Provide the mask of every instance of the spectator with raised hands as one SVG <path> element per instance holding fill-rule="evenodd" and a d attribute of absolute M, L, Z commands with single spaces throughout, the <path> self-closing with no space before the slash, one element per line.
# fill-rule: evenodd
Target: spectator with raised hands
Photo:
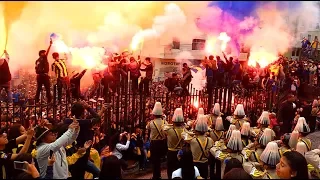
<path fill-rule="evenodd" d="M 79 124 L 81 130 L 79 135 L 77 139 L 77 143 L 79 146 L 83 146 L 85 142 L 89 140 L 93 140 L 94 132 L 92 129 L 93 125 L 97 124 L 99 123 L 101 119 L 99 114 L 94 111 L 89 105 L 89 104 L 84 101 L 79 101 L 75 103 L 74 103 L 71 109 L 71 113 L 77 120 Z M 70 124 L 74 121 L 71 119 L 65 119 L 64 122 L 66 124 Z M 90 116 L 85 116 L 85 111 L 89 112 Z M 103 108 L 101 111 L 105 109 Z"/>
<path fill-rule="evenodd" d="M 57 134 L 51 130 L 45 127 L 41 127 L 37 128 L 36 137 L 37 153 L 36 158 L 39 165 L 40 173 L 41 177 L 44 178 L 46 174 L 48 164 L 47 163 L 47 159 L 50 155 L 50 151 L 52 151 L 57 161 L 54 165 L 53 172 L 53 179 L 66 179 L 69 177 L 68 166 L 66 155 L 66 151 L 65 147 L 71 144 L 75 141 L 78 136 L 80 129 L 79 123 L 74 118 L 73 121 L 69 126 L 68 129 L 62 136 L 57 139 Z"/>
<path fill-rule="evenodd" d="M 98 177 L 100 172 L 100 171 L 95 165 L 92 161 L 89 160 L 90 150 L 92 145 L 92 141 L 91 140 L 87 141 L 86 141 L 83 147 L 78 148 L 73 145 L 66 146 L 67 150 L 67 159 L 69 167 L 69 171 L 70 171 L 72 177 L 76 179 L 83 179 L 86 171 L 92 173 L 94 177 Z"/>
<path fill-rule="evenodd" d="M 0 129 L 0 165 L 2 169 L 0 173 L 0 178 L 5 179 L 13 176 L 12 172 L 13 168 L 13 162 L 17 157 L 17 156 L 21 154 L 26 153 L 30 145 L 32 138 L 34 134 L 34 130 L 31 126 L 26 134 L 19 137 L 15 139 L 8 141 L 6 132 L 6 128 L 4 128 Z M 18 154 L 12 152 L 13 147 L 20 142 L 23 142 L 25 139 L 25 142 L 23 147 Z"/>
<path fill-rule="evenodd" d="M 112 155 L 116 156 L 120 161 L 122 165 L 122 168 L 125 169 L 129 166 L 127 164 L 122 158 L 123 156 L 122 151 L 126 151 L 129 147 L 130 143 L 130 137 L 131 137 L 129 133 L 124 132 L 124 133 L 121 134 L 117 133 L 110 138 L 109 150 L 112 152 Z M 123 137 L 127 137 L 125 138 L 127 141 L 125 145 L 124 145 L 120 143 L 120 141 Z"/>

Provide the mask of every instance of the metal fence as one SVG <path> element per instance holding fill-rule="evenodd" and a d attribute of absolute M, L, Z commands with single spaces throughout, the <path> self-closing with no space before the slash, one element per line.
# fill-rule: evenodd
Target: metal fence
<path fill-rule="evenodd" d="M 210 110 L 214 103 L 219 103 L 221 107 L 221 111 L 226 115 L 231 115 L 237 104 L 242 103 L 248 116 L 252 116 L 260 114 L 262 110 L 271 110 L 277 102 L 278 92 L 269 91 L 258 89 L 246 90 L 246 92 L 240 94 L 230 87 L 219 87 L 213 88 L 212 93 L 208 94 L 205 90 L 199 91 L 194 89 L 191 84 L 189 88 L 189 95 L 181 96 L 167 91 L 162 82 L 154 82 L 150 87 L 150 95 L 146 96 L 144 93 L 140 93 L 131 90 L 131 87 L 117 88 L 117 95 L 108 91 L 104 99 L 96 102 L 88 102 L 92 107 L 98 111 L 104 106 L 107 107 L 104 113 L 103 121 L 101 125 L 106 133 L 112 126 L 119 130 L 132 131 L 137 126 L 144 128 L 146 124 L 150 119 L 150 114 L 156 101 L 161 102 L 168 121 L 170 122 L 175 108 L 180 107 L 183 109 L 186 119 L 195 119 L 199 107 L 203 107 L 206 113 L 210 113 Z M 57 104 L 56 90 L 52 90 L 54 99 L 53 105 L 48 105 L 42 102 L 38 105 L 34 104 L 34 100 L 30 99 L 10 105 L 6 103 L 2 102 L 0 110 L 1 118 L 2 122 L 15 122 L 19 121 L 28 128 L 30 121 L 36 121 L 43 118 L 51 119 L 54 122 L 59 122 L 62 118 L 70 117 L 71 103 L 65 103 Z M 42 95 L 46 94 L 42 92 Z"/>

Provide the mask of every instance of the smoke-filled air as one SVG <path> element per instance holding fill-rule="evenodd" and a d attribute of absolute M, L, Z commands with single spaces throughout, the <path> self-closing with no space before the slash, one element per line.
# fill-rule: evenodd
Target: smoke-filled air
<path fill-rule="evenodd" d="M 49 2 L 35 2 L 2 2 L 0 10 L 1 37 L 0 46 L 2 50 L 6 49 L 10 55 L 10 66 L 11 70 L 22 68 L 34 71 L 34 65 L 40 49 L 47 49 L 51 37 L 54 41 L 49 58 L 52 63 L 51 53 L 55 51 L 68 59 L 68 65 L 75 69 L 81 69 L 106 68 L 102 61 L 106 50 L 110 52 L 121 52 L 125 49 L 135 52 L 139 52 L 143 56 L 157 57 L 162 52 L 164 45 L 171 43 L 173 38 L 178 38 L 181 42 L 188 41 L 206 33 L 207 40 L 205 50 L 207 55 L 221 55 L 221 51 L 228 51 L 227 55 L 237 57 L 242 46 L 250 49 L 249 66 L 258 63 L 263 67 L 276 60 L 279 53 L 285 53 L 291 44 L 296 43 L 301 37 L 295 33 L 296 25 L 302 23 L 315 23 L 318 19 L 318 6 L 313 2 L 235 2 L 229 1 L 217 2 L 129 2 Z M 85 86 L 87 81 L 83 81 Z"/>

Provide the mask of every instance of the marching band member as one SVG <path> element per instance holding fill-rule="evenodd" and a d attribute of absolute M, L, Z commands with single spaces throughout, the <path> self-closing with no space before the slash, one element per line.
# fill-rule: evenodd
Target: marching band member
<path fill-rule="evenodd" d="M 312 145 L 310 139 L 309 139 L 306 137 L 310 131 L 310 129 L 304 117 L 300 117 L 298 120 L 297 124 L 294 129 L 300 133 L 298 142 L 296 147 L 296 151 L 297 151 L 303 155 L 307 152 L 312 150 L 311 149 Z"/>
<path fill-rule="evenodd" d="M 291 135 L 290 133 L 287 133 L 282 136 L 280 141 L 279 142 L 280 147 L 279 148 L 280 155 L 282 156 L 285 152 L 290 151 L 291 151 L 291 148 L 289 144 L 290 139 Z"/>
<path fill-rule="evenodd" d="M 231 136 L 233 130 L 236 130 L 236 126 L 232 124 L 230 125 L 228 130 L 226 134 L 221 130 L 224 129 L 222 119 L 221 117 L 218 117 L 216 121 L 215 128 L 216 129 L 210 132 L 210 137 L 213 139 L 215 147 L 221 149 L 219 150 L 224 150 L 227 148 L 225 144 L 227 143 L 227 141 Z M 211 160 L 210 165 L 210 177 L 216 177 L 216 176 L 220 177 L 221 176 L 214 173 L 215 172 L 214 169 L 221 169 L 221 161 L 215 158 L 213 154 L 211 152 L 209 155 Z M 219 128 L 219 132 L 218 130 Z M 224 136 L 225 134 L 225 138 Z M 220 172 L 219 170 L 218 172 Z"/>
<path fill-rule="evenodd" d="M 245 147 L 251 143 L 252 143 L 250 139 L 251 135 L 251 131 L 250 124 L 249 122 L 244 122 L 241 128 L 241 135 L 243 147 Z"/>
<path fill-rule="evenodd" d="M 232 117 L 228 117 L 227 120 L 229 120 L 231 124 L 237 125 L 236 126 L 239 131 L 242 125 L 245 121 L 249 121 L 245 118 L 245 113 L 244 108 L 242 104 L 238 104 L 234 112 L 234 116 Z"/>
<path fill-rule="evenodd" d="M 214 125 L 216 120 L 219 116 L 223 115 L 220 111 L 220 105 L 219 103 L 215 103 L 214 106 L 213 111 L 212 109 L 212 114 L 209 115 L 209 119 L 208 124 L 209 128 L 212 124 Z"/>
<path fill-rule="evenodd" d="M 319 180 L 320 178 L 320 147 L 319 145 L 318 149 L 315 149 L 305 153 L 305 157 L 308 163 L 308 169 L 311 175 L 312 175 L 318 178 Z"/>
<path fill-rule="evenodd" d="M 222 139 L 223 139 L 224 133 L 224 129 L 222 117 L 218 117 L 215 121 L 215 123 L 211 125 L 212 129 L 209 133 L 209 134 L 211 138 L 214 142 L 219 141 Z"/>
<path fill-rule="evenodd" d="M 167 136 L 167 144 L 168 148 L 167 157 L 167 174 L 169 179 L 171 179 L 172 175 L 173 172 L 179 168 L 177 156 L 178 151 L 182 149 L 183 142 L 183 138 L 181 135 L 182 132 L 184 132 L 184 119 L 183 112 L 181 108 L 177 108 L 174 112 L 173 119 L 172 117 L 173 122 L 173 126 L 164 126 L 165 135 Z"/>
<path fill-rule="evenodd" d="M 193 156 L 193 160 L 195 165 L 199 170 L 201 176 L 205 179 L 207 179 L 208 175 L 208 157 L 210 148 L 213 146 L 213 142 L 211 138 L 205 136 L 205 135 L 208 130 L 207 120 L 207 116 L 204 115 L 200 115 L 195 127 L 195 137 L 191 140 L 190 145 Z"/>
<path fill-rule="evenodd" d="M 225 137 L 225 139 L 229 139 L 231 136 L 233 130 L 236 130 L 236 126 L 232 124 L 233 125 L 230 125 Z"/>
<path fill-rule="evenodd" d="M 250 174 L 253 178 L 258 179 L 279 179 L 276 172 L 276 166 L 280 161 L 280 157 L 279 148 L 276 142 L 269 142 L 263 152 L 261 153 L 260 158 L 260 164 L 255 165 L 249 162 L 244 163 L 243 166 L 245 171 Z"/>
<path fill-rule="evenodd" d="M 146 128 L 151 131 L 150 132 L 151 143 L 150 146 L 151 160 L 153 167 L 153 179 L 157 179 L 161 178 L 161 157 L 165 155 L 166 149 L 165 135 L 163 134 L 162 127 L 164 125 L 168 123 L 166 121 L 162 119 L 163 111 L 162 106 L 160 102 L 156 102 L 153 109 L 152 114 L 154 115 L 155 119 L 148 123 Z"/>
<path fill-rule="evenodd" d="M 260 136 L 261 136 L 266 128 L 270 128 L 270 123 L 269 112 L 267 111 L 263 111 L 261 115 L 257 121 L 258 125 L 258 128 L 254 128 L 255 135 L 256 133 L 258 138 Z M 272 136 L 275 137 L 276 135 L 275 133 L 271 128 L 272 132 Z"/>
<path fill-rule="evenodd" d="M 208 133 L 215 144 L 216 147 L 224 147 L 225 150 L 224 135 L 224 128 L 223 124 L 222 117 L 218 117 L 215 122 L 215 124 L 212 124 L 212 130 Z M 216 164 L 218 169 L 221 169 L 221 163 L 218 159 L 217 161 L 214 156 L 210 153 L 209 156 L 211 161 L 210 164 L 210 178 L 212 178 L 215 176 L 214 171 Z M 232 124 L 229 128 L 232 126 L 233 126 L 233 130 L 237 128 L 233 125 Z"/>
<path fill-rule="evenodd" d="M 241 134 L 239 130 L 233 130 L 231 136 L 228 140 L 228 142 L 226 148 L 227 149 L 216 146 L 216 145 L 211 148 L 210 151 L 213 157 L 214 157 L 219 161 L 214 163 L 218 166 L 216 166 L 216 178 L 219 179 L 223 177 L 223 174 L 220 172 L 224 172 L 226 161 L 232 158 L 236 158 L 237 159 L 242 163 L 246 162 L 244 157 L 241 153 L 243 147 L 241 139 Z M 213 169 L 212 169 L 213 171 L 215 170 Z"/>
<path fill-rule="evenodd" d="M 252 162 L 256 164 L 259 164 L 260 160 L 259 158 L 261 154 L 265 148 L 267 144 L 273 140 L 272 131 L 271 129 L 267 128 L 266 128 L 260 138 L 256 138 L 255 142 L 250 144 L 243 149 L 242 153 L 245 157 L 247 159 Z"/>

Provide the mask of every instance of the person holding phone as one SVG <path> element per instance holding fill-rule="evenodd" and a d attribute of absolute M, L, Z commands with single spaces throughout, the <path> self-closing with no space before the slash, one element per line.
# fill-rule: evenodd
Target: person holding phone
<path fill-rule="evenodd" d="M 36 137 L 37 153 L 36 157 L 39 167 L 41 177 L 43 178 L 45 177 L 48 165 L 47 163 L 47 159 L 50 155 L 50 150 L 52 150 L 55 157 L 57 163 L 54 164 L 53 173 L 53 179 L 67 179 L 69 176 L 68 165 L 66 155 L 66 151 L 65 147 L 71 144 L 75 141 L 78 136 L 80 129 L 79 123 L 74 119 L 72 123 L 69 125 L 68 129 L 62 136 L 57 139 L 57 134 L 48 128 L 44 127 L 37 128 Z"/>
<path fill-rule="evenodd" d="M 32 138 L 34 134 L 34 130 L 31 126 L 25 135 L 21 136 L 16 139 L 8 141 L 7 137 L 6 128 L 4 128 L 0 129 L 0 165 L 2 169 L 2 171 L 0 171 L 0 179 L 7 179 L 8 177 L 12 177 L 12 173 L 13 165 L 12 161 L 16 159 L 18 155 L 25 153 L 26 153 L 29 148 Z M 12 153 L 12 149 L 8 146 L 7 145 L 13 144 L 17 144 L 21 141 L 22 142 L 23 141 L 25 140 L 24 146 L 23 147 L 18 154 L 14 153 Z"/>
<path fill-rule="evenodd" d="M 32 158 L 32 155 L 28 154 L 21 154 L 23 155 L 19 155 L 14 163 L 15 174 L 14 179 L 53 179 L 53 166 L 55 162 L 55 157 L 52 153 L 52 156 L 48 157 L 48 165 L 46 173 L 46 176 L 43 178 L 41 178 L 38 170 L 36 167 L 34 162 Z"/>
<path fill-rule="evenodd" d="M 130 137 L 131 137 L 129 133 L 125 132 L 123 133 L 117 133 L 113 135 L 110 139 L 109 149 L 112 153 L 111 154 L 117 157 L 120 161 L 123 169 L 127 169 L 128 165 L 126 161 L 123 158 L 122 150 L 123 151 L 124 151 L 128 150 L 130 143 Z M 125 145 L 124 145 L 120 143 L 121 139 L 125 139 L 127 140 Z"/>

